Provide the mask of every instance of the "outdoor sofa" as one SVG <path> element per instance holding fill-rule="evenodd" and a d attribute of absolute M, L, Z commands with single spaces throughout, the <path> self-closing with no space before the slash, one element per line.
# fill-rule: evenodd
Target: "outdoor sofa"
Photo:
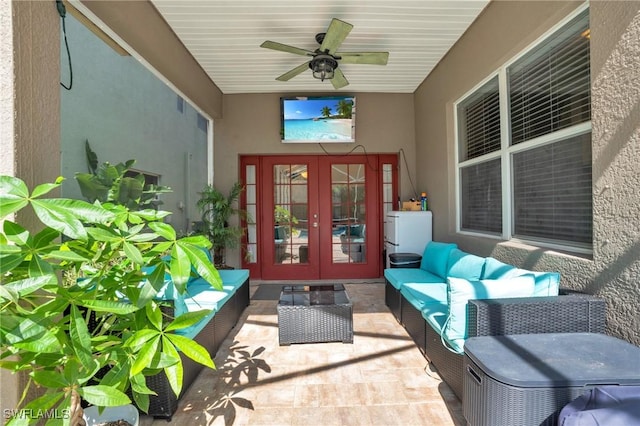
<path fill-rule="evenodd" d="M 464 252 L 454 244 L 430 241 L 425 248 L 419 268 L 395 268 L 385 269 L 385 302 L 397 320 L 407 331 L 424 355 L 436 369 L 442 378 L 452 389 L 459 399 L 463 400 L 463 360 L 465 339 L 473 336 L 573 332 L 593 332 L 604 333 L 605 319 L 605 304 L 603 299 L 585 295 L 568 295 L 558 296 L 560 275 L 554 272 L 536 272 L 517 268 L 490 257 L 485 258 Z"/>
<path fill-rule="evenodd" d="M 170 304 L 166 314 L 177 317 L 187 312 L 209 309 L 213 311 L 196 324 L 186 329 L 179 330 L 179 334 L 194 340 L 207 349 L 213 358 L 224 340 L 237 323 L 244 310 L 249 304 L 250 294 L 249 271 L 241 269 L 237 270 L 224 270 L 219 270 L 223 285 L 223 290 L 216 290 L 202 278 L 193 278 L 188 282 L 186 293 L 181 295 L 174 292 L 172 284 L 168 282 L 162 297 Z M 181 394 L 176 397 L 164 372 L 146 378 L 147 386 L 158 394 L 150 396 L 149 410 L 147 414 L 157 418 L 163 418 L 170 420 L 177 408 L 178 402 L 194 381 L 204 366 L 181 354 L 181 358 L 183 365 L 183 384 Z"/>
<path fill-rule="evenodd" d="M 366 257 L 366 224 L 358 224 L 346 226 L 343 232 L 339 234 L 341 245 L 341 252 L 351 257 L 352 261 L 358 263 L 363 262 Z"/>

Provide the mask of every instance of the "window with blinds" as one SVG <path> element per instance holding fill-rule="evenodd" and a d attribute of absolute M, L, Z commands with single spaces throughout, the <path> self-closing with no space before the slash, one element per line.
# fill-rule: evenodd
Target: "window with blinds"
<path fill-rule="evenodd" d="M 456 107 L 458 132 L 459 230 L 497 235 L 507 239 L 516 238 L 577 248 L 590 248 L 592 243 L 592 162 L 591 156 L 589 19 L 588 8 L 584 7 L 562 27 L 512 63 L 504 66 L 493 79 L 460 101 Z M 506 88 L 504 106 L 499 103 L 501 87 Z M 500 123 L 508 123 L 509 132 L 500 132 Z"/>
<path fill-rule="evenodd" d="M 591 139 L 590 134 L 583 134 L 558 143 L 549 144 L 514 154 L 513 158 L 514 182 L 513 186 L 514 218 L 514 236 L 519 237 L 530 237 L 586 244 L 592 244 L 592 218 Z"/>
<path fill-rule="evenodd" d="M 507 69 L 509 89 L 511 132 L 511 144 L 513 145 L 590 120 L 590 70 L 589 27 L 588 16 L 585 12 L 576 18 L 555 35 L 526 55 Z"/>
<path fill-rule="evenodd" d="M 498 81 L 498 77 L 496 76 L 458 106 L 459 132 L 461 145 L 459 150 L 462 161 L 472 159 L 499 150 L 501 142 L 500 135 L 500 111 Z"/>
<path fill-rule="evenodd" d="M 480 231 L 498 234 L 502 233 L 502 192 L 500 158 L 490 161 L 474 164 L 461 169 L 461 201 L 465 208 L 462 213 L 461 222 L 461 229 Z"/>

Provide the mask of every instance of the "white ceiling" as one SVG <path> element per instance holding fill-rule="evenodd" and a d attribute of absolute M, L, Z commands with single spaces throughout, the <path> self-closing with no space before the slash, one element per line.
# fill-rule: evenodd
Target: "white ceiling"
<path fill-rule="evenodd" d="M 343 52 L 370 51 L 389 51 L 389 58 L 387 66 L 352 64 L 340 64 L 341 68 L 350 84 L 340 91 L 358 92 L 412 93 L 485 7 L 490 0 L 256 0 L 151 0 L 180 39 L 224 94 L 299 91 L 334 91 L 331 82 L 313 79 L 310 69 L 287 82 L 275 81 L 276 77 L 307 61 L 305 57 L 259 47 L 263 41 L 270 40 L 312 51 L 319 47 L 314 38 L 316 33 L 324 32 L 334 17 L 355 25 L 339 50 Z"/>

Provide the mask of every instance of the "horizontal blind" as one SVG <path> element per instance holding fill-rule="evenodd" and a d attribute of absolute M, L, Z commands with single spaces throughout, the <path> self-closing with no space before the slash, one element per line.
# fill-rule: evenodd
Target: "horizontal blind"
<path fill-rule="evenodd" d="M 585 11 L 542 44 L 508 68 L 508 78 L 511 131 L 511 146 L 544 135 L 590 120 L 590 50 L 588 13 Z"/>
<path fill-rule="evenodd" d="M 499 234 L 502 232 L 502 202 L 501 163 L 500 158 L 461 168 L 461 229 L 472 231 L 481 231 Z"/>
<path fill-rule="evenodd" d="M 458 114 L 460 151 L 460 161 L 469 160 L 500 149 L 500 112 L 498 82 L 498 77 L 497 76 L 458 105 Z"/>
<path fill-rule="evenodd" d="M 530 237 L 584 244 L 592 244 L 592 189 L 591 158 L 591 134 L 587 133 L 565 140 L 518 153 L 513 155 L 514 195 L 514 235 L 520 237 Z"/>

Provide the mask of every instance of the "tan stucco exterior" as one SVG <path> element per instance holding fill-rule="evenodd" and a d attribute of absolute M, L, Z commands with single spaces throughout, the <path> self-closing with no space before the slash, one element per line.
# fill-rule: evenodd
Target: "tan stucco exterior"
<path fill-rule="evenodd" d="M 581 4 L 577 2 L 513 2 L 493 1 L 413 95 L 358 93 L 357 142 L 371 152 L 397 152 L 402 148 L 407 155 L 408 169 L 418 188 L 427 190 L 434 215 L 434 239 L 458 242 L 461 248 L 480 255 L 490 255 L 522 267 L 543 270 L 558 270 L 562 275 L 562 285 L 602 296 L 607 300 L 607 332 L 640 346 L 640 286 L 637 281 L 640 276 L 640 113 L 638 109 L 640 72 L 640 1 L 592 1 L 590 10 L 591 24 L 594 243 L 592 256 L 580 256 L 490 239 L 458 235 L 455 231 L 454 138 L 453 103 L 497 68 L 519 52 Z M 2 2 L 0 6 L 0 84 L 0 171 L 23 177 L 29 184 L 51 180 L 59 173 L 60 163 L 56 160 L 59 150 L 59 18 L 51 2 Z M 112 9 L 109 2 L 86 2 L 91 9 L 115 27 L 121 26 L 122 36 L 171 80 L 207 113 L 216 118 L 214 155 L 215 181 L 223 190 L 238 178 L 238 158 L 239 154 L 322 153 L 313 145 L 285 146 L 279 142 L 279 94 L 247 95 L 223 95 L 197 71 L 192 75 L 185 71 L 182 63 L 173 61 L 185 52 L 170 52 L 171 61 L 165 61 L 159 47 L 168 37 L 160 25 L 142 26 L 140 13 L 150 10 L 143 2 L 118 2 L 114 4 L 143 3 L 127 7 L 127 17 Z M 0 407 L 14 406 L 19 388 L 16 380 L 3 372 Z M 205 89 L 201 99 L 187 81 L 194 76 Z M 405 197 L 413 194 L 403 173 L 401 195 Z M 134 27 L 143 34 L 128 34 L 125 28 Z M 346 152 L 353 146 L 336 146 L 335 150 Z M 181 75 L 175 74 L 174 66 L 183 68 Z"/>
<path fill-rule="evenodd" d="M 0 173 L 17 176 L 23 179 L 31 189 L 35 183 L 54 182 L 60 171 L 60 147 L 59 22 L 59 18 L 53 3 L 0 1 L 0 79 Z M 15 408 L 25 381 L 3 369 L 0 373 L 0 409 Z M 29 227 L 35 221 L 29 215 L 20 215 L 17 219 Z"/>
<path fill-rule="evenodd" d="M 286 94 L 243 94 L 224 96 L 223 118 L 215 121 L 214 145 L 214 181 L 223 188 L 229 188 L 238 176 L 237 168 L 239 155 L 271 154 L 325 154 L 318 144 L 286 144 L 281 142 L 280 133 L 280 97 Z M 408 182 L 407 171 L 415 180 L 415 160 L 413 94 L 395 94 L 355 93 L 356 101 L 356 143 L 324 144 L 324 148 L 331 153 L 347 153 L 353 150 L 355 154 L 372 153 L 396 153 L 403 149 L 409 161 L 410 171 L 403 170 L 401 193 L 405 196 L 414 195 Z"/>
<path fill-rule="evenodd" d="M 561 274 L 561 285 L 605 297 L 608 304 L 607 314 L 608 332 L 640 345 L 640 287 L 637 282 L 640 272 L 640 170 L 638 162 L 640 151 L 640 115 L 638 111 L 640 68 L 640 2 L 593 1 L 590 7 L 591 34 L 593 191 L 593 256 L 578 256 L 521 244 L 463 235 L 456 231 L 454 102 L 481 82 L 582 4 L 582 2 L 499 2 L 491 3 L 415 93 L 416 149 L 418 161 L 427 166 L 418 168 L 418 184 L 428 189 L 434 216 L 434 236 L 436 240 L 453 241 L 466 250 L 481 255 L 491 255 L 503 261 L 536 270 L 558 270 Z"/>
<path fill-rule="evenodd" d="M 239 155 L 274 154 L 326 154 L 318 144 L 286 144 L 281 142 L 280 131 L 280 97 L 286 94 L 240 94 L 238 95 L 225 95 L 223 103 L 223 118 L 214 122 L 214 181 L 216 186 L 226 192 L 239 177 Z M 407 199 L 415 194 L 409 182 L 415 182 L 415 158 L 413 100 L 413 94 L 394 94 L 356 93 L 356 143 L 323 144 L 324 148 L 331 154 L 345 154 L 352 151 L 356 154 L 373 153 L 397 153 L 402 150 L 407 159 L 408 167 L 401 163 L 399 178 L 401 182 L 400 194 Z M 242 257 L 238 249 L 227 253 L 227 260 L 230 265 L 239 266 Z"/>

